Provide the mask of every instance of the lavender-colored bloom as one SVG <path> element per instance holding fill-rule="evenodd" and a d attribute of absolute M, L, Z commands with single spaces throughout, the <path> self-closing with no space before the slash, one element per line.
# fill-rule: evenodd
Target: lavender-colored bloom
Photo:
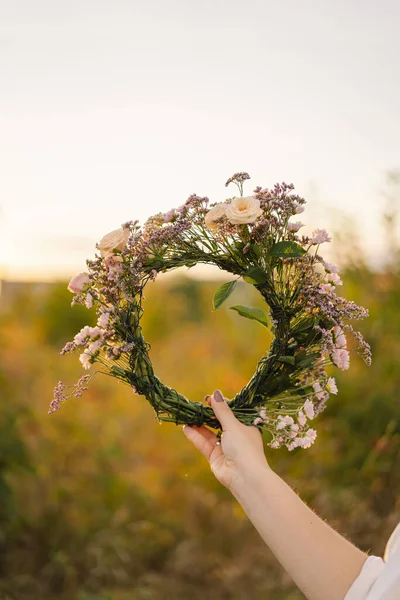
<path fill-rule="evenodd" d="M 332 357 L 332 359 L 335 365 L 339 367 L 341 370 L 345 370 L 349 369 L 350 363 L 350 356 L 348 351 L 344 349 L 337 349 L 333 352 Z"/>
<path fill-rule="evenodd" d="M 325 229 L 317 229 L 313 231 L 311 239 L 311 243 L 315 245 L 317 245 L 321 244 L 325 242 L 330 242 L 331 240 L 330 236 L 329 235 Z"/>

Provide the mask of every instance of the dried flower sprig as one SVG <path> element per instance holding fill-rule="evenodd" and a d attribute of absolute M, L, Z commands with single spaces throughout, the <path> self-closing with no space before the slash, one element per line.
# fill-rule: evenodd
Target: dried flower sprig
<path fill-rule="evenodd" d="M 294 193 L 293 184 L 277 184 L 271 189 L 256 188 L 251 196 L 243 197 L 243 185 L 250 175 L 241 171 L 229 178 L 226 184 L 235 183 L 241 196 L 210 205 L 208 198 L 193 194 L 178 208 L 151 216 L 141 228 L 138 221 L 130 221 L 103 237 L 97 246 L 98 252 L 95 259 L 87 261 L 88 273 L 82 273 L 70 280 L 69 289 L 76 294 L 72 303 L 96 308 L 98 319 L 96 327 L 85 327 L 63 348 L 62 353 L 80 350 L 80 362 L 87 370 L 93 363 L 100 363 L 108 374 L 128 384 L 151 403 L 159 420 L 182 424 L 220 426 L 209 406 L 200 402 L 192 402 L 159 380 L 155 374 L 149 355 L 150 346 L 143 337 L 141 323 L 145 285 L 160 273 L 182 266 L 191 267 L 198 263 L 212 264 L 236 276 L 217 290 L 214 299 L 215 310 L 228 298 L 241 277 L 259 291 L 269 310 L 269 315 L 259 309 L 238 305 L 232 307 L 238 314 L 271 328 L 274 337 L 269 351 L 259 360 L 255 373 L 248 383 L 230 402 L 231 409 L 244 424 L 253 424 L 270 434 L 270 447 L 277 448 L 284 445 L 290 450 L 309 447 L 316 438 L 316 430 L 309 427 L 309 422 L 324 409 L 330 394 L 337 394 L 335 379 L 327 375 L 326 366 L 333 365 L 344 370 L 349 368 L 350 357 L 345 332 L 352 333 L 367 364 L 372 360 L 369 346 L 348 321 L 367 317 L 367 310 L 337 295 L 335 288 L 342 283 L 336 266 L 325 262 L 318 253 L 320 245 L 331 241 L 326 230 L 315 230 L 310 237 L 298 235 L 303 223 L 290 220 L 304 211 L 305 200 Z M 67 398 L 64 384 L 58 382 L 49 412 L 55 412 Z M 87 376 L 83 376 L 71 395 L 79 397 L 87 387 Z"/>

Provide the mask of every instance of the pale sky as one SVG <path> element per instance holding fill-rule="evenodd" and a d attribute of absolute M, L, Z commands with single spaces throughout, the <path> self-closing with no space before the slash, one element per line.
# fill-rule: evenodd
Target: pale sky
<path fill-rule="evenodd" d="M 57 277 L 85 269 L 85 259 L 93 254 L 95 242 L 126 220 L 146 217 L 182 204 L 191 192 L 209 196 L 212 201 L 221 201 L 235 192 L 224 188 L 224 182 L 234 171 L 245 170 L 253 176 L 246 195 L 258 184 L 268 188 L 278 181 L 292 182 L 309 203 L 303 219 L 312 227 L 336 227 L 339 213 L 356 221 L 371 259 L 382 253 L 381 213 L 384 205 L 381 195 L 387 170 L 400 168 L 400 3 L 396 0 L 278 0 L 160 0 L 156 1 L 100 0 L 0 0 L 0 278 Z"/>

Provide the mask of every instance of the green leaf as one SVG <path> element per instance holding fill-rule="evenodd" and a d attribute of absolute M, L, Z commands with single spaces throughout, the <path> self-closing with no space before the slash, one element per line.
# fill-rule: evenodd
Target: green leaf
<path fill-rule="evenodd" d="M 240 305 L 230 306 L 230 309 L 235 310 L 239 315 L 249 319 L 257 321 L 263 325 L 268 328 L 268 323 L 267 318 L 263 310 L 257 308 Z"/>
<path fill-rule="evenodd" d="M 287 364 L 294 366 L 295 364 L 295 357 L 293 356 L 281 356 L 281 357 L 277 359 L 277 361 L 282 363 Z"/>
<path fill-rule="evenodd" d="M 281 241 L 274 244 L 268 254 L 268 255 L 272 257 L 283 258 L 293 258 L 300 257 L 306 253 L 306 252 L 300 245 L 293 241 Z"/>
<path fill-rule="evenodd" d="M 294 326 L 293 325 L 292 331 L 296 334 L 305 332 L 309 330 L 315 326 L 318 322 L 318 318 L 311 316 L 304 318 L 300 321 Z"/>
<path fill-rule="evenodd" d="M 268 276 L 262 268 L 258 267 L 252 267 L 247 270 L 243 276 L 243 279 L 247 282 L 253 284 L 260 284 L 264 283 L 268 280 Z"/>
<path fill-rule="evenodd" d="M 321 356 L 319 352 L 316 352 L 308 354 L 301 352 L 296 357 L 296 366 L 302 369 L 310 366 Z"/>
<path fill-rule="evenodd" d="M 213 304 L 214 310 L 220 307 L 223 303 L 230 295 L 233 291 L 237 283 L 237 279 L 223 284 L 218 288 L 214 296 L 213 300 Z"/>

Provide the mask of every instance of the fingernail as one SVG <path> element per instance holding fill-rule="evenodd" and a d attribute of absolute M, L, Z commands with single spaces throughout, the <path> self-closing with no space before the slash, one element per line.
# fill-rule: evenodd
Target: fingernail
<path fill-rule="evenodd" d="M 205 398 L 205 403 L 206 401 L 209 405 L 211 402 L 211 397 L 210 395 L 206 395 Z"/>
<path fill-rule="evenodd" d="M 216 402 L 223 402 L 224 400 L 224 399 L 220 390 L 215 390 L 213 395 Z"/>

